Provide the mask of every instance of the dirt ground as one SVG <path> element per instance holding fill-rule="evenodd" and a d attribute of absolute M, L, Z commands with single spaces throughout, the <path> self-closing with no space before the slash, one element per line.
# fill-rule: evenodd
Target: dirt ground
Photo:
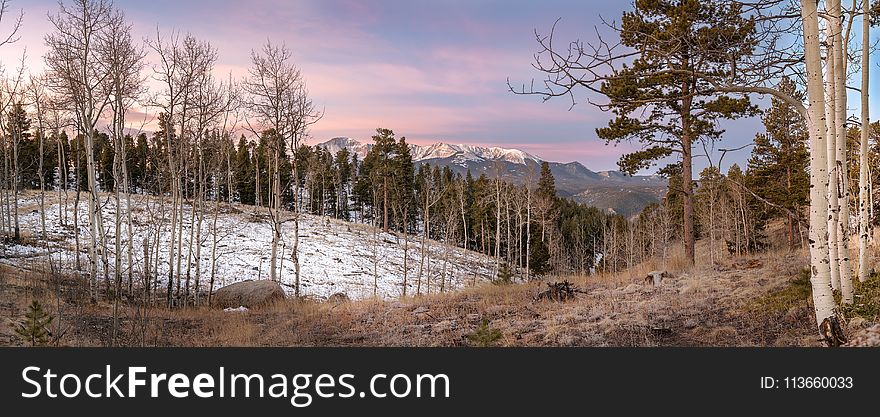
<path fill-rule="evenodd" d="M 52 280 L 49 274 L 0 265 L 0 345 L 22 345 L 12 326 L 22 319 L 32 299 L 38 299 L 55 318 L 51 327 L 54 346 L 320 346 L 821 346 L 812 312 L 809 284 L 802 271 L 808 260 L 803 252 L 783 252 L 717 262 L 716 266 L 673 272 L 657 288 L 643 280 L 648 265 L 621 274 L 590 277 L 553 278 L 549 281 L 571 280 L 577 290 L 575 299 L 567 301 L 536 301 L 534 297 L 548 286 L 545 281 L 505 285 L 488 284 L 453 293 L 428 295 L 393 301 L 348 301 L 339 303 L 289 300 L 264 308 L 241 312 L 227 312 L 206 307 L 172 310 L 156 307 L 147 309 L 123 301 L 115 339 L 113 335 L 112 304 L 103 301 L 92 303 L 86 297 L 83 283 L 73 279 Z M 872 309 L 850 313 L 848 332 L 856 332 L 877 322 Z"/>

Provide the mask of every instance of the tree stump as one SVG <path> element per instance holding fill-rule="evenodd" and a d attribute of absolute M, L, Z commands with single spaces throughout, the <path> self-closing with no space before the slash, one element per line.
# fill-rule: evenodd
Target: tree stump
<path fill-rule="evenodd" d="M 535 297 L 535 301 L 540 301 L 545 300 L 561 302 L 576 298 L 575 297 L 575 293 L 580 291 L 574 288 L 573 284 L 566 280 L 562 282 L 547 283 L 548 288 L 540 293 Z"/>

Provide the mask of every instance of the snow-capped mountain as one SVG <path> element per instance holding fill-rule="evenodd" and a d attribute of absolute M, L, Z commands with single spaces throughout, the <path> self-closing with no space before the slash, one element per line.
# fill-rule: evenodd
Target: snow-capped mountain
<path fill-rule="evenodd" d="M 540 162 L 540 159 L 522 150 L 497 147 L 484 147 L 461 144 L 456 145 L 445 143 L 436 143 L 429 146 L 410 145 L 414 161 L 422 161 L 436 159 L 452 158 L 458 161 L 504 161 L 519 164 L 526 164 L 526 161 Z"/>
<path fill-rule="evenodd" d="M 372 146 L 371 144 L 364 144 L 354 139 L 347 137 L 335 137 L 325 142 L 314 145 L 317 147 L 321 147 L 325 149 L 329 152 L 334 155 L 340 150 L 344 148 L 358 155 L 361 160 L 368 152 Z"/>
<path fill-rule="evenodd" d="M 592 171 L 579 162 L 560 163 L 547 161 L 554 176 L 559 195 L 606 210 L 629 216 L 637 213 L 646 205 L 659 200 L 666 191 L 666 181 L 657 175 L 639 176 L 629 176 L 617 171 Z M 462 144 L 435 143 L 427 146 L 410 144 L 413 162 L 449 167 L 453 172 L 463 174 L 469 171 L 475 177 L 501 175 L 511 181 L 523 183 L 528 176 L 537 177 L 542 160 L 536 156 L 522 150 L 497 147 L 484 147 Z M 337 137 L 316 145 L 334 154 L 344 147 L 355 154 L 362 160 L 372 146 L 347 137 Z"/>
<path fill-rule="evenodd" d="M 437 159 L 453 158 L 462 161 L 504 161 L 524 165 L 527 161 L 540 162 L 539 158 L 522 150 L 497 147 L 484 147 L 461 144 L 436 143 L 428 146 L 410 144 L 410 150 L 415 162 Z M 333 154 L 346 147 L 350 152 L 358 154 L 359 158 L 363 158 L 372 147 L 372 144 L 364 144 L 354 139 L 347 137 L 336 137 L 315 146 L 324 148 Z"/>

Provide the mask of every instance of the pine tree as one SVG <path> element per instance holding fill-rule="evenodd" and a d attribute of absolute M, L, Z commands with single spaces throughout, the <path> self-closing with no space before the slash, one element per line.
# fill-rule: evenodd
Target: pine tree
<path fill-rule="evenodd" d="M 45 311 L 42 306 L 37 300 L 33 300 L 29 307 L 24 320 L 15 327 L 15 331 L 23 341 L 31 346 L 46 346 L 50 341 L 51 333 L 48 327 L 55 318 Z"/>
<path fill-rule="evenodd" d="M 602 83 L 600 90 L 609 100 L 608 108 L 617 116 L 605 127 L 596 129 L 598 136 L 608 142 L 636 140 L 644 145 L 643 149 L 620 157 L 619 165 L 622 171 L 632 174 L 651 165 L 658 160 L 677 154 L 682 163 L 682 198 L 685 254 L 689 263 L 693 265 L 695 235 L 693 205 L 693 148 L 699 141 L 712 142 L 720 139 L 723 132 L 717 125 L 718 119 L 730 119 L 754 113 L 755 109 L 746 98 L 736 98 L 715 93 L 697 74 L 725 74 L 733 70 L 731 57 L 746 56 L 753 47 L 754 22 L 741 15 L 741 5 L 725 2 L 689 0 L 680 1 L 662 0 L 636 0 L 635 11 L 623 13 L 620 37 L 625 46 L 642 51 L 632 63 L 621 67 Z"/>
<path fill-rule="evenodd" d="M 543 276 L 551 270 L 550 262 L 550 256 L 547 244 L 543 242 L 539 235 L 540 232 L 536 229 L 532 229 L 531 243 L 529 265 L 530 270 L 533 276 Z"/>
<path fill-rule="evenodd" d="M 392 160 L 396 151 L 396 143 L 393 130 L 377 127 L 376 134 L 372 137 L 374 144 L 364 159 L 362 175 L 366 178 L 362 180 L 371 182 L 373 190 L 378 193 L 374 198 L 378 197 L 379 207 L 372 207 L 375 209 L 381 209 L 382 227 L 387 232 L 390 227 L 389 217 L 391 190 L 394 172 Z M 361 189 L 362 194 L 366 190 Z"/>
<path fill-rule="evenodd" d="M 748 167 L 745 187 L 772 204 L 760 207 L 761 216 L 765 219 L 780 217 L 785 219 L 787 225 L 789 246 L 794 249 L 801 241 L 797 237 L 798 225 L 803 223 L 802 213 L 809 202 L 809 177 L 807 170 L 809 163 L 809 154 L 806 147 L 807 135 L 806 125 L 796 110 L 781 100 L 773 97 L 770 108 L 761 117 L 767 132 L 757 134 Z M 797 91 L 796 87 L 790 79 L 784 77 L 779 86 L 779 90 L 803 101 L 803 94 Z"/>
<path fill-rule="evenodd" d="M 235 165 L 234 172 L 236 191 L 238 197 L 238 201 L 244 204 L 252 205 L 255 204 L 255 194 L 254 169 L 248 143 L 243 135 L 239 140 L 235 157 Z"/>
<path fill-rule="evenodd" d="M 548 236 L 548 230 L 556 215 L 558 198 L 556 192 L 555 179 L 547 162 L 543 161 L 541 165 L 540 174 L 536 191 L 536 209 L 540 222 L 541 240 L 546 243 Z"/>

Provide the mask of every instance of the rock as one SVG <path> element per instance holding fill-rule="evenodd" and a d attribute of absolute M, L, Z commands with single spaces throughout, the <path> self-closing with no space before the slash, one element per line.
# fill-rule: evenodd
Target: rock
<path fill-rule="evenodd" d="M 632 294 L 638 292 L 640 288 L 639 288 L 638 284 L 631 284 L 621 290 L 622 294 Z"/>
<path fill-rule="evenodd" d="M 269 280 L 246 280 L 229 285 L 216 290 L 213 296 L 213 306 L 219 308 L 230 308 L 245 307 L 249 309 L 265 305 L 272 302 L 285 299 L 286 296 L 279 283 Z"/>
<path fill-rule="evenodd" d="M 338 292 L 333 294 L 327 298 L 326 302 L 338 304 L 343 303 L 350 301 L 350 299 L 346 294 L 341 292 Z"/>
<path fill-rule="evenodd" d="M 849 347 L 876 347 L 880 346 L 880 323 L 869 328 L 859 331 L 851 338 L 849 342 L 843 345 Z"/>
<path fill-rule="evenodd" d="M 436 332 L 440 332 L 449 331 L 453 330 L 457 328 L 456 320 L 452 319 L 446 319 L 448 320 L 443 320 L 434 324 L 432 329 Z"/>
<path fill-rule="evenodd" d="M 847 329 L 852 331 L 869 327 L 870 323 L 868 321 L 861 317 L 856 316 L 851 319 L 847 322 Z"/>
<path fill-rule="evenodd" d="M 644 280 L 645 284 L 652 284 L 655 288 L 661 285 L 663 279 L 670 276 L 669 272 L 656 270 L 648 273 Z"/>

